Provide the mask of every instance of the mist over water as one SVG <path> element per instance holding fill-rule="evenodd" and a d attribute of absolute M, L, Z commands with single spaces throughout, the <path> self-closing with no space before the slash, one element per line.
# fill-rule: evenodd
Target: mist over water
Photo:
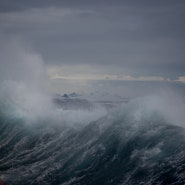
<path fill-rule="evenodd" d="M 140 118 L 143 116 L 147 116 L 148 114 L 156 112 L 157 113 L 161 115 L 169 124 L 182 126 L 183 128 L 185 125 L 185 121 L 184 123 L 185 115 L 184 116 L 185 108 L 185 100 L 181 95 L 176 92 L 170 91 L 172 92 L 167 92 L 163 91 L 156 94 L 152 94 L 152 95 L 134 99 L 130 104 L 134 107 L 135 111 L 135 116 L 139 118 Z M 128 109 L 129 105 L 123 105 L 127 107 Z"/>
<path fill-rule="evenodd" d="M 58 96 L 57 103 L 53 101 L 54 97 L 50 93 L 46 91 L 45 85 L 47 85 L 47 76 L 45 72 L 45 65 L 42 57 L 34 52 L 19 39 L 15 39 L 1 43 L 2 50 L 0 52 L 1 59 L 0 78 L 0 178 L 7 184 L 36 184 L 45 184 L 52 185 L 67 184 L 71 185 L 120 184 L 185 184 L 185 173 L 185 134 L 184 130 L 185 122 L 185 114 L 184 98 L 174 91 L 170 92 L 162 91 L 145 97 L 132 99 L 125 103 L 114 108 L 107 110 L 100 104 L 77 99 L 65 99 Z M 74 109 L 73 104 L 81 102 L 83 108 Z M 62 107 L 64 101 L 73 108 Z"/>
<path fill-rule="evenodd" d="M 96 107 L 96 110 L 90 112 L 83 110 L 68 110 L 58 109 L 54 103 L 52 95 L 47 90 L 47 74 L 46 74 L 44 61 L 43 61 L 41 56 L 32 51 L 28 45 L 19 38 L 11 40 L 6 40 L 6 42 L 2 43 L 3 48 L 0 53 L 1 57 L 1 61 L 2 67 L 0 70 L 0 98 L 1 106 L 3 110 L 8 116 L 12 116 L 20 118 L 24 118 L 28 122 L 34 122 L 38 119 L 50 119 L 56 122 L 60 122 L 65 121 L 69 123 L 69 125 L 74 122 L 87 122 L 99 118 L 107 112 L 101 107 Z"/>

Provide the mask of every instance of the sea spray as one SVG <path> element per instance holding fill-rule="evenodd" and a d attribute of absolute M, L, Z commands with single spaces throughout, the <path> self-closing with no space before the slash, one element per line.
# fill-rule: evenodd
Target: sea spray
<path fill-rule="evenodd" d="M 6 47 L 12 49 L 3 53 L 2 61 L 5 65 L 5 69 L 1 69 L 0 108 L 0 177 L 5 184 L 21 185 L 34 184 L 44 184 L 53 185 L 66 184 L 73 185 L 77 184 L 86 185 L 104 184 L 109 185 L 116 184 L 185 184 L 185 179 L 184 175 L 185 169 L 185 134 L 183 122 L 184 104 L 174 93 L 173 96 L 155 95 L 150 96 L 133 100 L 107 113 L 101 106 L 94 109 L 86 110 L 67 110 L 57 106 L 54 102 L 52 97 L 46 92 L 42 86 L 44 77 L 42 74 L 43 68 L 43 62 L 38 55 L 32 55 L 20 45 L 14 54 L 15 44 Z M 13 70 L 10 74 L 6 71 Z M 6 57 L 8 62 L 6 66 L 6 64 Z M 10 57 L 7 53 L 11 53 Z"/>

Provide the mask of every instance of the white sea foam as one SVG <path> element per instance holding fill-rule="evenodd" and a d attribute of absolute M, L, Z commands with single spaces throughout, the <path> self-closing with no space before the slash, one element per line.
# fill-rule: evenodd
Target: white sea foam
<path fill-rule="evenodd" d="M 96 109 L 90 111 L 86 110 L 65 110 L 57 108 L 53 101 L 52 96 L 46 91 L 45 86 L 47 80 L 47 76 L 45 72 L 45 67 L 44 62 L 41 56 L 29 49 L 24 49 L 28 46 L 19 39 L 13 39 L 0 44 L 4 46 L 0 53 L 1 57 L 0 80 L 0 101 L 1 105 L 8 116 L 22 118 L 28 123 L 35 122 L 39 119 L 48 120 L 62 124 L 63 122 L 68 123 L 89 123 L 89 122 L 97 119 L 106 114 L 105 110 L 101 107 L 96 107 Z"/>

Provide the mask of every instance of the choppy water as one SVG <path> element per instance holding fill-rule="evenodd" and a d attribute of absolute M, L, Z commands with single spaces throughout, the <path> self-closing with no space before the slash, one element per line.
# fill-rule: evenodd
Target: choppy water
<path fill-rule="evenodd" d="M 6 115 L 1 110 L 0 121 L 0 177 L 3 181 L 5 185 L 30 185 L 61 185 L 119 185 L 160 184 L 165 185 L 169 184 L 178 185 L 185 184 L 185 131 L 183 126 L 173 124 L 167 121 L 166 117 L 158 111 L 153 110 L 147 111 L 142 110 L 138 112 L 137 106 L 128 104 L 128 106 L 121 107 L 111 113 L 111 112 L 86 124 L 78 125 L 71 125 L 60 123 L 55 124 L 53 119 L 39 119 L 32 124 L 25 123 L 25 119 L 19 117 Z"/>

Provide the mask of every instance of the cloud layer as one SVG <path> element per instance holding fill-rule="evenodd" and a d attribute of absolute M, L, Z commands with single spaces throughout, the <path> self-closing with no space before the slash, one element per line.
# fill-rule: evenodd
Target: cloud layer
<path fill-rule="evenodd" d="M 100 0 L 89 1 L 81 0 L 77 1 L 73 0 L 70 1 L 62 0 L 45 1 L 41 0 L 28 2 L 21 0 L 14 1 L 12 0 L 2 0 L 0 4 L 0 35 L 1 43 L 3 43 L 3 38 L 15 37 L 20 36 L 33 47 L 42 57 L 50 71 L 57 66 L 57 68 L 62 69 L 62 74 L 58 74 L 58 78 L 62 76 L 66 79 L 73 78 L 116 79 L 125 79 L 127 78 L 135 80 L 159 80 L 168 79 L 182 81 L 184 82 L 185 70 L 185 64 L 184 60 L 185 56 L 185 25 L 184 21 L 185 15 L 185 3 L 183 0 L 177 1 L 168 0 L 160 1 L 161 0 L 153 1 L 143 0 L 139 2 L 135 0 L 131 1 L 125 0 L 106 1 Z M 40 56 L 33 55 L 37 60 Z M 32 58 L 30 63 L 34 63 L 34 59 Z M 14 53 L 19 50 L 15 49 Z"/>

